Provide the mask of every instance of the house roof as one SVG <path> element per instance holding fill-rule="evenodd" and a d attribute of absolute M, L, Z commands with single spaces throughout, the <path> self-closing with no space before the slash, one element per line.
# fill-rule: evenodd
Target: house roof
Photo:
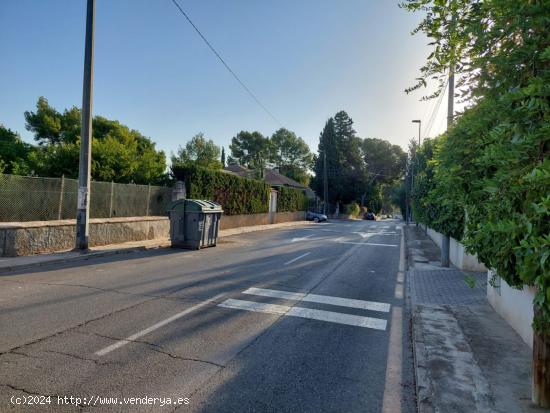
<path fill-rule="evenodd" d="M 249 171 L 249 169 L 241 165 L 237 164 L 231 164 L 224 167 L 224 170 L 235 173 L 239 175 L 243 174 L 243 175 L 248 173 Z"/>
<path fill-rule="evenodd" d="M 281 174 L 275 169 L 270 169 L 266 168 L 264 171 L 264 180 L 269 184 L 273 186 L 285 186 L 300 189 L 307 189 L 307 187 L 296 181 Z"/>
<path fill-rule="evenodd" d="M 263 176 L 264 176 L 264 181 L 270 185 L 278 187 L 282 186 L 305 190 L 309 188 L 300 183 L 279 173 L 276 169 L 265 168 Z M 241 165 L 235 164 L 225 166 L 224 171 L 238 175 L 242 177 L 249 177 L 253 174 L 253 170 L 247 168 Z"/>

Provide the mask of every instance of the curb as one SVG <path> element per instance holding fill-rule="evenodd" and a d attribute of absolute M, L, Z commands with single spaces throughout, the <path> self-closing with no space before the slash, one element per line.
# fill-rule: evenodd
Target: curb
<path fill-rule="evenodd" d="M 165 243 L 163 244 L 159 243 L 151 246 L 141 246 L 131 247 L 124 249 L 101 251 L 84 252 L 77 256 L 54 258 L 53 259 L 40 262 L 23 264 L 8 266 L 0 268 L 0 275 L 12 272 L 26 269 L 46 266 L 54 264 L 58 264 L 62 263 L 84 261 L 92 259 L 115 255 L 125 254 L 167 247 L 169 245 Z"/>
<path fill-rule="evenodd" d="M 417 412 L 422 413 L 434 413 L 435 411 L 432 403 L 433 395 L 431 382 L 427 373 L 426 367 L 428 359 L 426 355 L 422 333 L 417 323 L 418 319 L 416 308 L 416 304 L 412 302 L 411 292 L 414 287 L 411 278 L 413 278 L 414 269 L 409 267 L 409 263 L 412 257 L 409 254 L 408 242 L 409 236 L 407 226 L 404 225 L 405 242 L 407 269 L 407 283 L 408 301 L 411 308 L 411 341 L 413 353 L 414 375 L 415 380 L 416 402 Z"/>

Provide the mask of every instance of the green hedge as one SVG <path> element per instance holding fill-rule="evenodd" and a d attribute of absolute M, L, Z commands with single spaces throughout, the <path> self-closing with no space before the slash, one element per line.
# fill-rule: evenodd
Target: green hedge
<path fill-rule="evenodd" d="M 288 212 L 303 211 L 307 210 L 308 204 L 307 198 L 302 190 L 295 189 L 283 187 L 278 188 L 277 212 Z"/>
<path fill-rule="evenodd" d="M 193 199 L 201 199 L 212 200 L 222 205 L 225 215 L 231 215 L 265 213 L 269 211 L 269 200 L 270 186 L 264 182 L 240 177 L 227 173 L 194 166 L 172 166 L 172 172 L 175 178 L 186 182 L 187 197 Z"/>

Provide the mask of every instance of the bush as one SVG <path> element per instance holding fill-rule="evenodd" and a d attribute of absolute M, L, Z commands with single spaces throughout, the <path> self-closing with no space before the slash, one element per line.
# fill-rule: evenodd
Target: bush
<path fill-rule="evenodd" d="M 357 217 L 360 213 L 360 207 L 358 203 L 354 202 L 345 206 L 345 214 L 355 217 Z"/>
<path fill-rule="evenodd" d="M 295 189 L 291 188 L 281 187 L 278 190 L 277 208 L 277 212 L 288 212 L 303 211 L 307 210 L 308 204 L 307 198 L 302 190 Z"/>
<path fill-rule="evenodd" d="M 172 166 L 172 172 L 175 178 L 179 180 L 184 181 L 186 185 L 187 197 L 193 199 L 201 199 L 212 200 L 222 205 L 225 215 L 231 215 L 265 213 L 269 211 L 269 202 L 270 186 L 265 182 L 244 178 L 221 171 L 211 170 L 196 166 Z"/>

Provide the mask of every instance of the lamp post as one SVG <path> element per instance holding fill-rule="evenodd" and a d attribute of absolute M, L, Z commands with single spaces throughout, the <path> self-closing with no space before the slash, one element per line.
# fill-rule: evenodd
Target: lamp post
<path fill-rule="evenodd" d="M 421 120 L 415 119 L 417 120 L 412 120 L 412 123 L 418 123 L 418 144 L 420 147 L 421 141 Z"/>

